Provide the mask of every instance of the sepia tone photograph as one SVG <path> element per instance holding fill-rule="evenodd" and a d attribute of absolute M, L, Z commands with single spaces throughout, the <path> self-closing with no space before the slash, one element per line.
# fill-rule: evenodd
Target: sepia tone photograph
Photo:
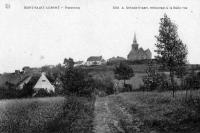
<path fill-rule="evenodd" d="M 0 7 L 0 127 L 0 133 L 200 133 L 200 30 L 199 26 L 200 22 L 200 0 L 194 0 L 83 0 L 0 0 Z"/>

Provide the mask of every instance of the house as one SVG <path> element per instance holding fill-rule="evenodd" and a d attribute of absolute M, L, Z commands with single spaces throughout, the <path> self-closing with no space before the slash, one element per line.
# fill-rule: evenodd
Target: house
<path fill-rule="evenodd" d="M 76 67 L 79 66 L 84 65 L 84 62 L 82 61 L 78 61 L 74 63 L 75 68 Z"/>
<path fill-rule="evenodd" d="M 101 57 L 103 56 L 92 56 L 88 58 L 86 64 L 87 66 L 94 65 L 101 65 L 105 63 L 106 61 Z"/>
<path fill-rule="evenodd" d="M 41 76 L 34 87 L 33 88 L 36 92 L 36 94 L 38 90 L 39 91 L 41 89 L 43 89 L 47 91 L 48 92 L 55 92 L 55 90 L 54 86 L 50 83 L 48 79 L 46 78 L 45 73 L 42 73 Z"/>
<path fill-rule="evenodd" d="M 113 57 L 107 60 L 108 65 L 109 64 L 112 64 L 119 63 L 126 60 L 125 58 L 117 56 L 118 57 Z"/>

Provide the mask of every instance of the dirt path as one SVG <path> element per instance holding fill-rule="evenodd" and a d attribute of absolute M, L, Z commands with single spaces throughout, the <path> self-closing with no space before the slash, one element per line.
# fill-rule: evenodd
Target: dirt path
<path fill-rule="evenodd" d="M 95 106 L 95 119 L 94 123 L 95 129 L 95 133 L 137 133 L 141 132 L 140 126 L 141 128 L 142 124 L 137 114 L 130 114 L 126 107 L 125 103 L 122 102 L 124 102 L 121 98 L 120 96 L 112 95 L 111 96 L 105 97 L 99 97 L 96 99 Z"/>
<path fill-rule="evenodd" d="M 116 116 L 112 114 L 108 105 L 109 103 L 109 98 L 107 97 L 97 97 L 95 104 L 95 121 L 94 119 L 95 131 L 93 132 L 98 133 L 114 133 L 118 132 L 119 133 L 119 132 L 123 133 L 124 132 L 119 126 L 118 118 L 116 118 Z"/>

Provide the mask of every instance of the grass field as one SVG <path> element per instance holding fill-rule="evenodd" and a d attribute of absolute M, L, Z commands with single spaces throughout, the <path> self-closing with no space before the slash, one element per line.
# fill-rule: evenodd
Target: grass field
<path fill-rule="evenodd" d="M 98 116 L 105 116 L 104 124 L 108 124 L 117 132 L 118 128 L 114 128 L 117 125 L 127 133 L 137 133 L 141 132 L 146 133 L 199 133 L 200 131 L 200 91 L 193 91 L 188 93 L 187 99 L 185 98 L 186 94 L 185 91 L 177 91 L 174 99 L 171 92 L 133 92 L 121 93 L 117 95 L 112 95 L 105 97 L 98 97 L 99 103 L 100 103 L 94 115 L 94 100 L 87 98 L 70 96 L 66 98 L 62 97 L 37 98 L 27 99 L 0 100 L 0 132 L 3 133 L 63 133 L 67 132 L 74 133 L 94 133 L 94 118 L 99 121 L 95 124 L 102 124 L 101 121 L 102 118 L 98 118 Z M 118 124 L 115 124 L 117 120 Z"/>
<path fill-rule="evenodd" d="M 1 100 L 0 103 L 0 132 L 3 133 L 26 133 L 39 132 L 43 132 L 45 128 L 47 123 L 53 120 L 60 114 L 62 113 L 62 108 L 64 101 L 64 97 L 53 97 L 49 98 L 40 98 L 26 99 L 22 99 L 16 100 L 18 99 L 8 100 Z"/>
<path fill-rule="evenodd" d="M 74 133 L 80 132 L 85 133 L 89 133 L 93 131 L 93 124 L 92 126 L 93 119 L 94 101 L 88 98 L 72 96 L 65 97 L 67 98 L 61 97 L 54 97 L 38 98 L 20 99 L 4 100 L 0 100 L 0 133 L 63 133 L 67 132 Z"/>
<path fill-rule="evenodd" d="M 185 95 L 186 96 L 184 91 L 180 91 L 176 93 L 176 97 L 173 99 L 171 92 L 161 92 L 163 93 L 155 92 L 139 92 L 123 93 L 116 95 L 110 96 L 109 101 L 110 101 L 109 105 L 111 112 L 116 115 L 121 123 L 121 127 L 125 130 L 126 133 L 138 132 L 151 133 L 149 132 L 162 133 L 199 133 L 200 129 L 199 124 L 200 126 L 200 91 L 193 91 L 191 94 L 192 98 L 188 97 L 186 101 Z M 123 112 L 128 112 L 132 118 L 126 118 Z"/>

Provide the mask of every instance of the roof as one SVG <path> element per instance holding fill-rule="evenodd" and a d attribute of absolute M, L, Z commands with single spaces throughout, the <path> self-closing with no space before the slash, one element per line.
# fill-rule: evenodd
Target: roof
<path fill-rule="evenodd" d="M 55 89 L 53 85 L 52 85 L 46 77 L 44 73 L 42 73 L 41 76 L 34 87 L 34 91 L 35 89 L 36 91 L 40 89 L 44 89 L 48 91 L 48 92 L 53 91 L 54 93 Z"/>
<path fill-rule="evenodd" d="M 118 57 L 113 57 L 107 60 L 110 61 L 120 61 L 127 60 L 125 58 L 117 56 Z"/>
<path fill-rule="evenodd" d="M 144 51 L 148 52 L 146 51 L 151 52 L 149 48 Z"/>
<path fill-rule="evenodd" d="M 32 76 L 29 76 L 27 77 L 21 81 L 19 83 L 18 87 L 19 89 L 23 89 L 24 85 L 26 84 L 31 80 Z"/>
<path fill-rule="evenodd" d="M 84 62 L 82 61 L 79 61 L 75 62 L 75 64 L 82 64 Z"/>
<path fill-rule="evenodd" d="M 103 60 L 102 56 L 92 56 L 88 58 L 87 61 L 102 61 Z"/>

